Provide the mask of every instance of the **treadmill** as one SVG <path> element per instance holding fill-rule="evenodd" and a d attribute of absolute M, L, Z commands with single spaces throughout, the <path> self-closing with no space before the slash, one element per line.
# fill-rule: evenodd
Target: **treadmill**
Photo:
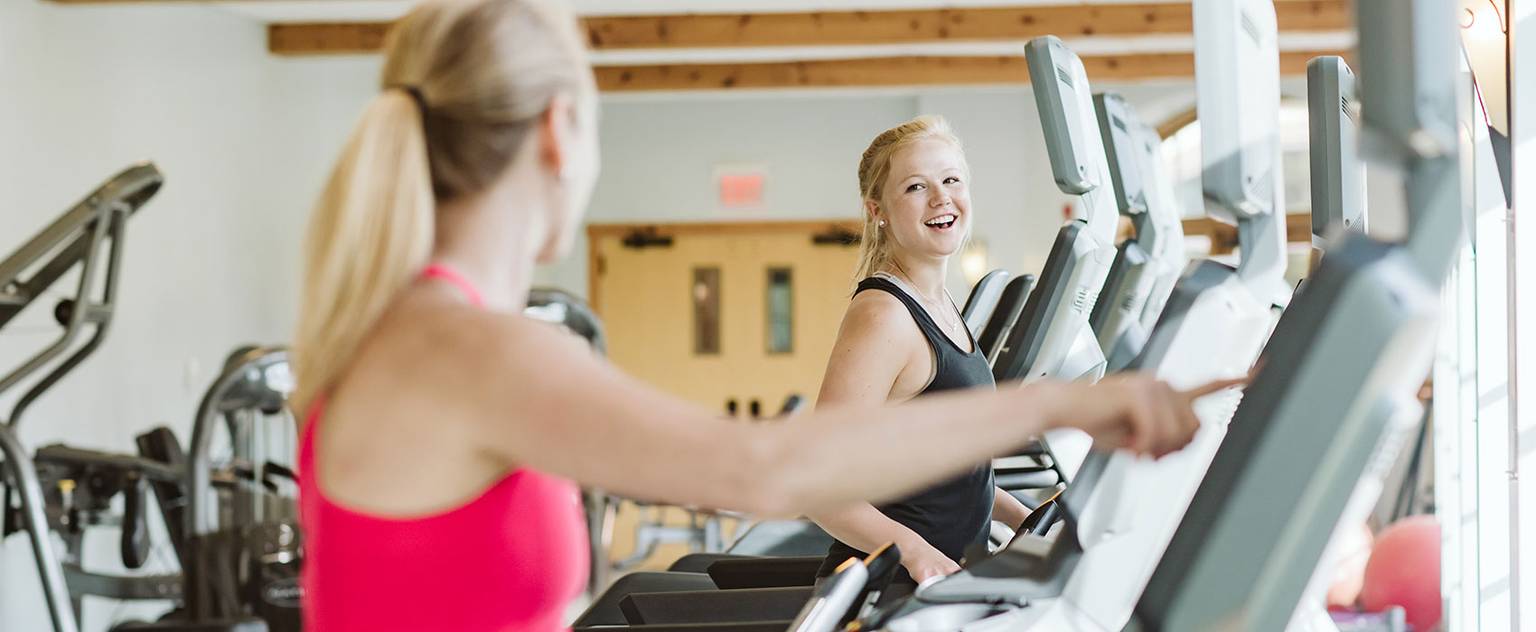
<path fill-rule="evenodd" d="M 1216 261 L 1201 261 L 1179 280 L 1143 349 L 1126 368 L 1150 371 L 1179 388 L 1248 371 L 1272 328 L 1273 287 L 1283 286 L 1283 267 L 1269 264 L 1283 260 L 1284 240 L 1253 240 L 1270 230 L 1282 205 L 1278 136 L 1278 57 L 1274 9 L 1269 0 L 1196 0 L 1195 5 L 1198 105 L 1203 125 L 1204 192 L 1209 205 L 1238 219 L 1243 261 L 1236 269 Z M 1156 461 L 1102 450 L 1091 453 L 1082 470 L 1093 474 L 1075 481 L 1061 499 L 1066 518 L 1054 538 L 1019 537 L 1002 552 L 918 593 L 920 602 L 1030 605 L 1014 624 L 1045 629 L 1116 629 L 1124 624 L 1224 436 L 1239 395 L 1231 393 L 1204 398 L 1196 408 L 1203 424 L 1190 447 Z M 1208 113 L 1244 106 L 1248 116 L 1217 117 Z M 1247 21 L 1264 37 L 1249 37 L 1239 23 Z M 1256 138 L 1263 146 L 1241 147 L 1241 138 Z M 1222 162 L 1235 162 L 1235 169 L 1214 168 Z M 1266 160 L 1241 160 L 1245 156 L 1269 156 Z M 1240 63 L 1207 64 L 1209 59 Z M 1250 197 L 1232 198 L 1233 190 Z"/>
<path fill-rule="evenodd" d="M 1122 370 L 1140 353 L 1186 263 L 1181 216 L 1170 181 L 1164 173 L 1159 155 L 1161 137 L 1141 120 L 1119 94 L 1105 93 L 1095 95 L 1100 133 L 1107 152 L 1117 205 L 1122 215 L 1131 219 L 1136 235 L 1120 244 L 1101 295 L 1089 318 L 1106 359 L 1106 369 L 1110 372 Z"/>

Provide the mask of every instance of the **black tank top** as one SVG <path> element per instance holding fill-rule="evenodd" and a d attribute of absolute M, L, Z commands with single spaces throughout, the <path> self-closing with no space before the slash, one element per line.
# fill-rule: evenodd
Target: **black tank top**
<path fill-rule="evenodd" d="M 882 514 L 910 529 L 948 557 L 959 562 L 966 549 L 974 544 L 985 543 L 989 534 L 994 494 L 993 470 L 988 462 L 967 473 L 902 499 L 876 507 Z M 898 298 L 908 309 L 934 353 L 935 367 L 932 380 L 917 396 L 954 389 L 979 388 L 996 389 L 991 369 L 972 336 L 970 353 L 959 348 L 932 319 L 915 298 L 890 280 L 875 275 L 860 282 L 855 293 L 871 290 L 884 291 Z M 849 557 L 864 557 L 868 555 L 840 541 L 834 541 L 817 575 L 826 576 Z M 912 582 L 904 568 L 897 573 L 897 581 Z"/>

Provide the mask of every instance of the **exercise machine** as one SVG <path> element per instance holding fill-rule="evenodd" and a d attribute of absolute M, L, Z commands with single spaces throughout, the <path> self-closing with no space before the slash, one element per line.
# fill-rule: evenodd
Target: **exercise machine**
<path fill-rule="evenodd" d="M 1343 58 L 1335 56 L 1322 56 L 1309 61 L 1307 73 L 1309 124 L 1309 159 L 1311 178 L 1312 228 L 1314 247 L 1320 247 L 1333 230 L 1350 230 L 1364 234 L 1367 230 L 1365 172 L 1359 153 L 1359 98 L 1355 75 Z"/>
<path fill-rule="evenodd" d="M 1299 622 L 1298 611 L 1324 583 L 1315 570 L 1336 527 L 1360 522 L 1377 499 L 1382 472 L 1389 467 L 1422 411 L 1416 396 L 1432 361 L 1440 287 L 1462 240 L 1459 109 L 1468 105 L 1453 5 L 1445 2 L 1362 0 L 1356 4 L 1360 57 L 1367 80 L 1362 84 L 1364 146 L 1367 158 L 1401 175 L 1410 228 L 1403 243 L 1384 243 L 1349 232 L 1329 244 L 1328 253 L 1277 329 L 1265 363 L 1234 419 L 1232 434 L 1212 464 L 1213 474 L 1202 486 L 1137 610 L 1137 625 L 1144 629 L 1194 629 L 1221 622 L 1253 629 L 1273 629 Z"/>
<path fill-rule="evenodd" d="M 832 538 L 808 520 L 769 520 L 753 524 L 723 553 L 693 553 L 675 561 L 666 572 L 642 571 L 621 576 L 612 585 L 595 581 L 590 585 L 598 590 L 591 606 L 575 621 L 575 629 L 588 629 L 627 625 L 643 619 L 642 612 L 652 613 L 652 618 L 671 621 L 717 610 L 739 613 L 782 613 L 796 607 L 811 595 L 811 588 Z M 982 309 L 987 295 L 995 292 L 997 302 L 983 327 L 980 348 L 987 350 L 986 339 L 997 340 L 1016 320 L 1035 277 L 1031 275 L 1009 276 L 1001 270 L 992 272 L 974 286 L 962 312 L 968 320 Z M 1055 486 L 1063 479 L 1050 463 L 1012 463 L 1027 456 L 997 460 L 998 483 L 1006 488 L 1011 484 L 1032 488 Z M 774 589 L 768 593 L 743 598 L 744 593 L 704 595 L 707 590 Z M 594 542 L 599 542 L 599 530 L 593 529 Z M 661 593 L 686 593 L 663 598 Z M 612 523 L 610 516 L 600 523 Z"/>
<path fill-rule="evenodd" d="M 1203 425 L 1189 447 L 1156 461 L 1122 453 L 1092 452 L 1083 468 L 1095 475 L 1072 483 L 1061 499 L 1064 522 L 1054 541 L 1016 540 L 1004 553 L 932 586 L 921 598 L 941 602 L 968 602 L 1003 594 L 1012 603 L 1031 602 L 1042 629 L 1112 629 L 1123 624 L 1223 438 L 1236 402 L 1235 393 L 1205 398 L 1196 409 Z M 1262 233 L 1247 227 L 1251 222 L 1267 223 L 1281 209 L 1278 134 L 1263 131 L 1278 126 L 1278 56 L 1274 10 L 1269 0 L 1196 0 L 1195 10 L 1198 107 L 1202 122 L 1203 190 L 1212 206 L 1232 205 L 1223 212 L 1238 219 L 1240 235 Z M 1209 259 L 1196 264 L 1178 282 L 1145 346 L 1127 368 L 1150 371 L 1177 387 L 1189 387 L 1211 379 L 1244 374 L 1259 354 L 1272 325 L 1270 289 L 1283 282 L 1283 267 L 1250 266 L 1250 257 L 1263 262 L 1283 259 L 1283 240 L 1250 242 L 1237 269 Z M 1241 94 L 1275 94 L 1267 108 L 1252 104 L 1247 116 L 1207 117 L 1207 112 L 1231 109 L 1243 103 Z M 1244 153 L 1273 159 L 1238 161 L 1236 170 L 1212 168 Z M 1264 146 L 1240 148 L 1233 145 L 1238 138 L 1252 138 Z M 1244 65 L 1206 64 L 1206 59 L 1245 60 Z M 1234 190 L 1265 196 L 1235 200 L 1229 193 Z"/>
<path fill-rule="evenodd" d="M 297 485 L 293 468 L 297 453 L 297 422 L 288 414 L 287 399 L 294 386 L 286 348 L 247 346 L 234 351 L 199 403 L 188 450 L 186 487 L 187 541 L 183 562 L 187 615 L 131 628 L 135 632 L 173 632 L 203 625 L 202 621 L 249 621 L 253 616 L 275 631 L 298 631 L 301 625 L 299 576 L 303 545 L 298 526 Z M 228 458 L 215 459 L 214 447 L 218 436 L 227 436 Z"/>
<path fill-rule="evenodd" d="M 1049 377 L 1096 380 L 1104 371 L 1104 356 L 1087 320 L 1115 252 L 1113 244 L 1116 219 L 1108 164 L 1098 129 L 1086 74 L 1079 59 L 1052 36 L 1032 41 L 1027 48 L 1032 75 L 1038 78 L 1037 101 L 1057 182 L 1064 190 L 1081 195 L 1087 217 L 1071 221 L 1060 231 L 1038 285 L 1029 292 L 1032 279 L 1021 275 L 1006 285 L 978 344 L 995 350 L 993 369 L 998 381 Z M 999 486 L 1054 487 L 1069 479 L 1091 443 L 1084 434 L 1069 432 L 1056 433 L 1026 448 L 1023 454 L 996 462 Z M 630 603 L 649 602 L 651 612 L 727 609 L 726 601 L 743 599 L 742 595 L 709 594 L 706 590 L 643 592 L 643 585 L 625 585 Z M 762 606 L 752 611 L 783 610 L 784 604 L 772 605 L 772 600 L 804 599 L 804 594 L 772 587 L 752 597 Z M 774 560 L 771 565 L 794 565 L 796 560 Z M 712 568 L 730 561 L 710 560 Z"/>
<path fill-rule="evenodd" d="M 1104 357 L 1087 321 L 1114 256 L 1117 215 L 1105 150 L 1098 134 L 1088 79 L 1081 60 L 1053 35 L 1032 40 L 1025 49 L 1053 174 L 1061 191 L 1078 196 L 1082 217 L 1071 220 L 1059 231 L 1036 286 L 1025 303 L 1020 320 L 1004 342 L 993 370 L 999 381 L 1050 378 L 1095 380 L 1104 373 Z"/>
<path fill-rule="evenodd" d="M 1418 416 L 1416 394 L 1429 367 L 1439 286 L 1461 240 L 1456 33 L 1450 5 L 1423 0 L 1409 3 L 1363 0 L 1357 4 L 1361 56 L 1370 78 L 1364 85 L 1364 128 L 1371 156 L 1402 172 L 1411 228 L 1404 243 L 1384 243 L 1350 232 L 1335 238 L 1318 271 L 1280 320 L 1264 353 L 1266 358 L 1235 413 L 1230 427 L 1144 590 L 1138 591 L 1130 623 L 1050 618 L 1054 597 L 993 593 L 984 606 L 996 615 L 965 620 L 973 630 L 1013 630 L 1035 625 L 1050 629 L 1126 629 L 1147 630 L 1280 629 L 1303 621 L 1296 616 L 1310 591 L 1320 588 L 1318 562 L 1336 526 L 1356 522 L 1375 500 L 1381 473 Z M 1041 544 L 1009 547 L 1021 557 Z M 1016 577 L 1031 567 L 1016 559 Z M 1198 27 L 1203 3 L 1195 4 Z M 893 619 L 890 630 L 906 629 Z M 919 600 L 934 596 L 920 590 Z"/>
<path fill-rule="evenodd" d="M 67 274 L 78 269 L 78 281 L 72 295 L 54 305 L 54 316 L 63 329 L 58 339 L 0 378 L 0 394 L 51 367 L 19 397 L 8 418 L 0 424 L 0 451 L 4 458 L 3 480 L 7 487 L 4 507 L 5 535 L 23 531 L 29 539 L 54 632 L 78 632 L 78 617 L 72 597 L 70 577 L 51 543 L 47 500 L 34 459 L 20 443 L 16 428 L 31 405 L 100 346 L 113 316 L 127 220 L 156 194 L 165 180 L 154 164 L 140 163 L 113 176 L 0 263 L 0 328 L 4 328 Z M 103 482 L 138 487 L 124 476 L 112 483 L 104 475 Z M 94 329 L 90 337 L 77 345 L 86 327 Z M 76 584 L 93 578 L 77 574 Z M 130 556 L 141 549 L 130 542 Z M 99 504 L 94 500 L 85 509 L 95 509 Z"/>
<path fill-rule="evenodd" d="M 1037 281 L 1037 276 L 1033 274 L 1021 274 L 1010 279 L 1004 287 L 990 318 L 977 336 L 977 342 L 991 366 L 995 366 L 1002 344 L 1018 321 L 1026 301 Z"/>
<path fill-rule="evenodd" d="M 1117 205 L 1122 215 L 1130 218 L 1136 235 L 1122 243 L 1110 268 L 1104 289 L 1091 314 L 1091 322 L 1106 359 L 1106 371 L 1122 371 L 1140 353 L 1186 263 L 1181 216 L 1169 179 L 1164 172 L 1159 154 L 1162 139 L 1136 115 L 1133 109 L 1118 94 L 1104 93 L 1094 96 L 1100 130 L 1107 153 Z"/>
<path fill-rule="evenodd" d="M 1031 40 L 1026 46 L 1026 56 L 1054 178 L 1061 191 L 1077 196 L 1080 215 L 1060 228 L 1036 285 L 1028 297 L 1014 326 L 1002 343 L 992 368 L 998 383 L 1017 380 L 1027 382 L 1046 378 L 1095 381 L 1104 375 L 1105 359 L 1088 319 L 1103 286 L 1116 251 L 1114 241 L 1118 218 L 1106 154 L 1098 132 L 1089 81 L 1081 60 L 1053 35 Z M 1048 432 L 1038 445 L 1069 480 L 1092 444 L 1086 434 L 1071 429 Z"/>
<path fill-rule="evenodd" d="M 973 339 L 979 339 L 998 305 L 1011 277 L 1007 270 L 997 269 L 987 273 L 974 285 L 960 313 Z"/>

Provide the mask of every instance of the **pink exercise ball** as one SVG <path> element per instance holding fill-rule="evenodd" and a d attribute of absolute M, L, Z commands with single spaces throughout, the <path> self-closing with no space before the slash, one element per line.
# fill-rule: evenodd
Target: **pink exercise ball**
<path fill-rule="evenodd" d="M 1409 624 L 1418 632 L 1432 631 L 1442 618 L 1442 603 L 1440 591 L 1440 558 L 1441 538 L 1438 524 L 1433 516 L 1421 515 L 1403 519 L 1389 526 L 1378 535 L 1370 558 L 1366 565 L 1359 603 L 1365 611 L 1377 612 L 1394 605 L 1403 607 Z"/>

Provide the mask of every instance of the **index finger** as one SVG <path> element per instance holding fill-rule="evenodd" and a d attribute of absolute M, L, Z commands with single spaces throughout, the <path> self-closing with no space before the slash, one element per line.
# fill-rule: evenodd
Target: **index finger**
<path fill-rule="evenodd" d="M 1189 399 L 1194 400 L 1232 387 L 1244 385 L 1249 382 L 1249 376 L 1215 380 L 1185 391 L 1182 393 Z"/>

